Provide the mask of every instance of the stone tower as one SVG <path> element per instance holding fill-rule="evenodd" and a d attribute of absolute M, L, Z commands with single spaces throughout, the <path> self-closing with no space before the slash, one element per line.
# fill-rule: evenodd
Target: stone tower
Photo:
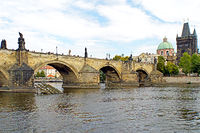
<path fill-rule="evenodd" d="M 197 42 L 197 36 L 195 28 L 193 32 L 191 35 L 189 25 L 188 23 L 184 23 L 183 27 L 182 34 L 179 38 L 178 34 L 176 38 L 177 48 L 177 63 L 179 63 L 179 61 L 182 56 L 184 52 L 186 52 L 190 55 L 192 56 L 192 54 L 197 53 L 198 53 Z"/>

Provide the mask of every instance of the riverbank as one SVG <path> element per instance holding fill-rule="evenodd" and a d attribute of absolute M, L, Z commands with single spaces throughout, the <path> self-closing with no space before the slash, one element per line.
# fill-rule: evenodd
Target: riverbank
<path fill-rule="evenodd" d="M 36 89 L 34 88 L 13 88 L 5 87 L 6 86 L 0 88 L 0 94 L 2 92 L 6 93 L 4 92 L 9 93 L 36 93 Z"/>
<path fill-rule="evenodd" d="M 163 77 L 163 80 L 165 80 L 167 84 L 200 84 L 200 77 L 192 77 L 185 76 L 181 77 Z"/>
<path fill-rule="evenodd" d="M 200 77 L 193 77 L 184 76 L 180 77 L 164 77 L 162 78 L 162 82 L 154 83 L 151 84 L 152 86 L 157 87 L 199 87 L 200 85 Z"/>

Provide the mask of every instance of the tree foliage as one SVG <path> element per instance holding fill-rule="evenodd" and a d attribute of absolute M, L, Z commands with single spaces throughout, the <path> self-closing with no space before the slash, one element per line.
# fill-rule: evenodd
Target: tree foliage
<path fill-rule="evenodd" d="M 191 70 L 193 73 L 197 73 L 200 74 L 200 56 L 196 55 L 198 54 L 193 54 L 191 58 Z"/>
<path fill-rule="evenodd" d="M 164 74 L 166 76 L 167 75 L 169 76 L 173 75 L 177 75 L 179 73 L 179 69 L 176 65 L 171 62 L 167 62 L 167 65 L 165 65 L 165 60 L 163 56 L 159 56 L 158 58 L 157 69 L 158 70 Z"/>
<path fill-rule="evenodd" d="M 35 76 L 38 77 L 46 77 L 46 76 L 43 70 L 42 70 L 40 74 L 39 70 Z"/>
<path fill-rule="evenodd" d="M 163 56 L 159 56 L 158 58 L 157 69 L 158 70 L 164 74 L 165 74 L 165 60 Z"/>
<path fill-rule="evenodd" d="M 120 61 L 118 60 L 124 61 L 128 61 L 129 57 L 130 56 L 124 56 L 126 57 L 123 56 L 115 55 L 115 57 L 113 57 L 113 60 Z"/>
<path fill-rule="evenodd" d="M 37 72 L 36 77 L 40 77 L 40 72 Z"/>
<path fill-rule="evenodd" d="M 165 67 L 165 74 L 168 75 L 177 75 L 179 73 L 179 69 L 178 66 L 177 66 L 171 62 L 167 62 L 167 65 Z"/>
<path fill-rule="evenodd" d="M 191 72 L 191 67 L 192 69 L 191 65 L 192 67 L 191 63 L 192 65 L 191 61 L 191 57 L 186 51 L 180 59 L 180 61 L 179 65 L 182 69 L 183 73 L 187 74 L 186 75 Z"/>
<path fill-rule="evenodd" d="M 100 82 L 103 83 L 105 82 L 106 78 L 106 74 L 102 71 L 100 69 Z"/>
<path fill-rule="evenodd" d="M 42 70 L 40 74 L 40 77 L 46 77 L 46 76 L 43 70 Z"/>
<path fill-rule="evenodd" d="M 114 58 L 113 56 L 113 60 L 119 61 L 121 58 L 121 56 L 117 55 L 116 54 Z"/>

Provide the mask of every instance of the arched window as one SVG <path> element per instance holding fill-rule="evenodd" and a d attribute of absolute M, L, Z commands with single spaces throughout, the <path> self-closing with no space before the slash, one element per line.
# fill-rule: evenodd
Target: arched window
<path fill-rule="evenodd" d="M 169 51 L 166 51 L 166 55 L 169 56 Z"/>
<path fill-rule="evenodd" d="M 161 55 L 163 55 L 163 51 L 161 51 Z"/>

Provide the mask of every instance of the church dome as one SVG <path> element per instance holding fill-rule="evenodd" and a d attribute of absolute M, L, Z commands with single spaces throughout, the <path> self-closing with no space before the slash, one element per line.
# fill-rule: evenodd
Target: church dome
<path fill-rule="evenodd" d="M 171 43 L 167 41 L 167 40 L 166 36 L 163 40 L 163 42 L 159 44 L 159 45 L 157 49 L 157 50 L 166 49 L 174 49 Z"/>

